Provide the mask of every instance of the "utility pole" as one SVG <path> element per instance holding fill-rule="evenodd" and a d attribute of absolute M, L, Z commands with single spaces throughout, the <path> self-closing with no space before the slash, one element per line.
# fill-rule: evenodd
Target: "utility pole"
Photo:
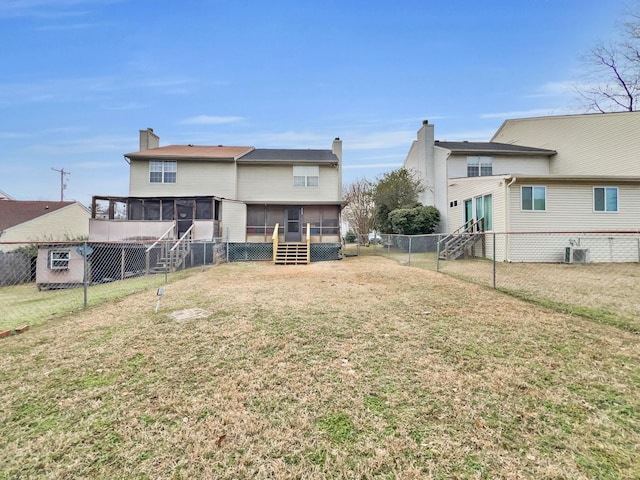
<path fill-rule="evenodd" d="M 64 190 L 66 186 L 64 182 L 64 176 L 66 175 L 70 175 L 70 172 L 65 172 L 64 168 L 60 169 L 56 169 L 52 167 L 51 168 L 52 170 L 60 173 L 60 202 L 64 201 Z"/>

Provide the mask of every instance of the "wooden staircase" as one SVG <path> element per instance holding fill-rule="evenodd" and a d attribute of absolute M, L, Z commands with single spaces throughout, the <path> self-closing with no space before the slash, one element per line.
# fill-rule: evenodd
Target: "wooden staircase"
<path fill-rule="evenodd" d="M 284 243 L 279 243 L 276 252 L 274 263 L 278 265 L 292 265 L 309 264 L 308 254 L 309 252 L 307 243 L 289 242 Z"/>
<path fill-rule="evenodd" d="M 273 250 L 273 263 L 279 265 L 301 265 L 310 263 L 310 253 L 311 249 L 310 236 L 310 224 L 307 222 L 306 229 L 306 242 L 279 242 L 279 238 L 278 234 L 279 230 L 279 224 L 277 223 L 274 228 L 274 232 L 272 236 Z"/>
<path fill-rule="evenodd" d="M 442 260 L 454 260 L 462 256 L 471 251 L 476 243 L 484 238 L 484 219 L 468 222 L 457 230 L 440 241 L 438 251 L 438 258 Z"/>

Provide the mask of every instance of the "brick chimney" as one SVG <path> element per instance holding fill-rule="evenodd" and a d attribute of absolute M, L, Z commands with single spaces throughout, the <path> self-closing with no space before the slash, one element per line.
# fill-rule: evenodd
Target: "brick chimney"
<path fill-rule="evenodd" d="M 159 137 L 154 133 L 152 128 L 148 128 L 144 130 L 140 130 L 140 151 L 156 148 L 159 148 Z"/>

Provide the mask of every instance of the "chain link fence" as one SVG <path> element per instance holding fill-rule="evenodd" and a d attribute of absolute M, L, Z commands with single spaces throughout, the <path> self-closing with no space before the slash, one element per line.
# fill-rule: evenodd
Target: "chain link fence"
<path fill-rule="evenodd" d="M 0 332 L 8 332 L 23 325 L 38 325 L 50 319 L 95 305 L 115 298 L 145 290 L 155 289 L 175 279 L 184 277 L 192 271 L 227 260 L 227 244 L 220 239 L 214 241 L 179 244 L 172 242 L 132 242 L 124 243 L 68 242 L 15 244 L 0 244 Z"/>
<path fill-rule="evenodd" d="M 345 255 L 378 255 L 394 259 L 403 265 L 428 269 L 500 290 L 563 311 L 572 312 L 634 331 L 640 331 L 640 233 L 593 233 L 566 232 L 562 233 L 469 233 L 453 237 L 441 235 L 370 235 L 368 245 L 354 244 L 344 246 Z M 0 333 L 23 325 L 36 325 L 53 318 L 135 292 L 157 288 L 198 268 L 227 261 L 255 260 L 245 245 L 233 246 L 220 239 L 210 242 L 194 242 L 184 247 L 171 242 L 96 243 L 92 242 L 0 244 Z M 266 260 L 270 259 L 271 245 L 262 243 L 259 247 Z"/>
<path fill-rule="evenodd" d="M 606 232 L 516 233 L 489 233 L 479 232 L 448 236 L 435 234 L 410 236 L 398 235 L 374 235 L 368 245 L 353 244 L 345 247 L 346 255 L 378 255 L 393 259 L 404 265 L 428 269 L 486 286 L 565 312 L 574 313 L 640 333 L 640 233 Z"/>

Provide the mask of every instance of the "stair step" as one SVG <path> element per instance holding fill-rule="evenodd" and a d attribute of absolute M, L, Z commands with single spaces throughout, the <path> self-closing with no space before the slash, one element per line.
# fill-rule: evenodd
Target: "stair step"
<path fill-rule="evenodd" d="M 280 265 L 297 265 L 308 264 L 308 247 L 306 243 L 282 243 L 278 245 L 275 257 L 274 263 Z"/>

